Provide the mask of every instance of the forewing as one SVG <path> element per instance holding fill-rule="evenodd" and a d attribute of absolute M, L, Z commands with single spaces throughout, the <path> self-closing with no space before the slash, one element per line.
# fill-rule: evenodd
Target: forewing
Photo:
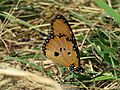
<path fill-rule="evenodd" d="M 70 38 L 74 37 L 73 36 L 73 33 L 71 28 L 67 21 L 64 17 L 65 16 L 60 15 L 62 14 L 57 14 L 56 17 L 51 20 L 51 28 L 52 28 L 51 32 L 54 36 L 57 35 L 63 34 Z"/>

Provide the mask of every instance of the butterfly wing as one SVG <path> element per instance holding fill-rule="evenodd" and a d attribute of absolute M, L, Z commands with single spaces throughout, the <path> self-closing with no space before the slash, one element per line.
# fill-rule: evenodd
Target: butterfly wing
<path fill-rule="evenodd" d="M 72 39 L 73 45 L 74 43 L 74 49 L 75 47 L 78 57 L 78 63 L 80 66 L 80 57 L 78 48 L 75 37 L 74 36 L 73 32 L 69 24 L 63 15 L 59 14 L 58 13 L 55 17 L 55 19 L 54 17 L 51 21 L 51 29 L 52 29 L 50 33 L 50 34 L 54 36 L 56 35 L 60 36 L 58 35 L 63 34 Z"/>
<path fill-rule="evenodd" d="M 57 14 L 56 17 L 51 20 L 51 29 L 52 29 L 50 33 L 53 35 L 56 35 L 63 34 L 70 38 L 73 38 L 74 35 L 70 26 L 67 21 L 64 17 L 63 15 L 59 14 Z"/>
<path fill-rule="evenodd" d="M 73 71 L 74 67 L 76 67 L 80 69 L 82 70 L 80 71 L 83 71 L 82 67 L 80 65 L 80 57 L 78 47 L 76 41 L 76 40 L 73 33 L 71 28 L 66 19 L 61 14 L 57 14 L 59 15 L 55 15 L 57 16 L 51 20 L 51 26 L 52 30 L 51 30 L 49 35 L 47 39 L 45 41 L 42 48 L 43 51 L 45 56 L 49 59 L 53 61 L 61 64 L 67 67 L 73 66 L 71 67 Z"/>
<path fill-rule="evenodd" d="M 64 35 L 59 35 L 61 36 L 56 36 L 52 37 L 54 36 L 49 36 L 49 38 L 45 40 L 45 43 L 43 45 L 43 51 L 45 56 L 49 59 L 55 62 L 63 65 L 67 67 L 70 67 L 71 64 L 74 64 L 77 68 L 78 66 L 78 61 L 77 63 L 78 59 L 77 52 L 75 50 L 73 46 L 74 46 L 72 40 L 66 36 Z"/>

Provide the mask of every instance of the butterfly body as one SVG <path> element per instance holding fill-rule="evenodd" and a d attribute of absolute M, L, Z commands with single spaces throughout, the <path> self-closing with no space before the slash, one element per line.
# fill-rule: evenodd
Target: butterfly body
<path fill-rule="evenodd" d="M 67 21 L 62 15 L 58 14 L 55 18 L 51 20 L 51 26 L 52 30 L 51 30 L 49 35 L 45 41 L 42 47 L 42 50 L 45 56 L 49 59 L 55 62 L 63 65 L 67 67 L 70 67 L 70 70 L 83 71 L 83 69 L 80 65 L 80 59 L 79 52 L 75 38 L 71 28 L 70 27 L 70 26 Z"/>

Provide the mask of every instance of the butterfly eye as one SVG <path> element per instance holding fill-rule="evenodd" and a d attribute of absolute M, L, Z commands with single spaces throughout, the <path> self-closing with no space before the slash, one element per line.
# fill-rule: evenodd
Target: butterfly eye
<path fill-rule="evenodd" d="M 54 54 L 54 56 L 59 56 L 59 53 L 55 51 Z"/>

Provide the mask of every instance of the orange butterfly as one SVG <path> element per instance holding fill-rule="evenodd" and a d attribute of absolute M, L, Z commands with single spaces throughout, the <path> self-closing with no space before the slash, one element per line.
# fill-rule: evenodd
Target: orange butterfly
<path fill-rule="evenodd" d="M 81 67 L 80 63 L 80 59 L 78 47 L 76 41 L 76 40 L 73 33 L 71 28 L 66 19 L 61 14 L 57 14 L 56 17 L 51 20 L 51 26 L 52 30 L 51 30 L 49 35 L 43 44 L 42 49 L 43 52 L 46 57 L 51 60 L 55 62 L 63 65 L 67 67 L 69 67 L 70 70 L 77 72 L 82 72 L 85 70 Z"/>

